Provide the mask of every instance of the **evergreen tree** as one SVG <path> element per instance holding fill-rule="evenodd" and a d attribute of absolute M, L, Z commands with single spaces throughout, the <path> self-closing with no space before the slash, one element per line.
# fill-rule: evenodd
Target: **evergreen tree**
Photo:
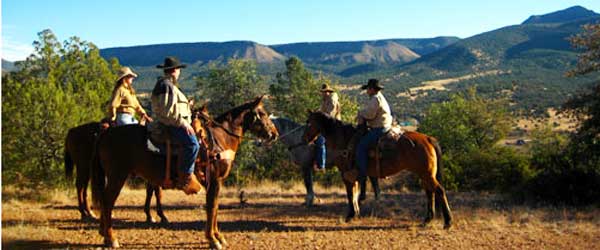
<path fill-rule="evenodd" d="M 264 79 L 257 73 L 257 66 L 255 61 L 239 59 L 230 59 L 226 65 L 222 66 L 218 66 L 212 65 L 207 76 L 198 78 L 197 85 L 203 96 L 210 97 L 209 108 L 210 112 L 216 115 L 223 113 L 228 110 L 244 103 L 260 95 L 266 94 L 267 88 Z"/>
<path fill-rule="evenodd" d="M 35 52 L 22 62 L 18 62 L 18 71 L 3 75 L 2 102 L 2 132 L 3 147 L 2 154 L 3 182 L 21 184 L 33 183 L 52 184 L 59 183 L 63 172 L 60 168 L 62 164 L 64 141 L 68 129 L 87 122 L 100 120 L 104 114 L 102 103 L 109 99 L 115 77 L 114 73 L 119 66 L 116 61 L 109 65 L 100 55 L 97 47 L 74 36 L 61 44 L 49 29 L 38 33 L 39 40 L 34 42 Z"/>
<path fill-rule="evenodd" d="M 285 63 L 286 67 L 286 71 L 282 73 L 277 73 L 276 78 L 276 83 L 270 86 L 270 92 L 274 99 L 275 108 L 284 116 L 297 122 L 304 123 L 306 119 L 306 110 L 319 108 L 320 100 L 319 92 L 320 86 L 313 76 L 308 70 L 304 68 L 304 65 L 300 59 L 296 57 L 290 57 Z"/>

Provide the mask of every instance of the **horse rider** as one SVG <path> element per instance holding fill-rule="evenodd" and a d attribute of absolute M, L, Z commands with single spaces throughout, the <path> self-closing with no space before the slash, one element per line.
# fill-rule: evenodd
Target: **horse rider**
<path fill-rule="evenodd" d="M 338 95 L 334 91 L 328 84 L 323 84 L 320 91 L 322 98 L 321 102 L 320 111 L 325 113 L 337 119 L 341 119 L 341 110 Z M 315 142 L 315 156 L 316 166 L 315 170 L 321 171 L 325 169 L 326 161 L 326 153 L 325 138 L 321 135 L 319 135 Z"/>
<path fill-rule="evenodd" d="M 182 190 L 187 194 L 194 194 L 200 191 L 202 187 L 194 174 L 194 165 L 199 149 L 199 143 L 191 124 L 192 115 L 190 107 L 190 103 L 186 97 L 178 87 L 178 81 L 182 68 L 186 68 L 186 64 L 181 64 L 176 57 L 165 57 L 163 65 L 157 65 L 157 68 L 163 69 L 164 75 L 158 79 L 151 95 L 152 111 L 157 121 L 166 127 L 172 140 L 180 144 L 182 148 L 179 161 L 177 187 Z"/>
<path fill-rule="evenodd" d="M 144 109 L 140 104 L 135 94 L 135 91 L 132 85 L 134 79 L 138 76 L 128 67 L 123 67 L 119 70 L 117 79 L 112 93 L 112 97 L 108 109 L 108 116 L 110 119 L 111 123 L 116 123 L 117 126 L 132 124 L 137 124 L 138 122 L 134 116 L 136 113 L 141 117 L 142 121 L 147 121 L 152 122 L 152 118 L 148 116 Z"/>
<path fill-rule="evenodd" d="M 361 186 L 361 192 L 366 191 L 366 181 L 368 161 L 368 153 L 369 147 L 377 142 L 379 138 L 387 132 L 392 127 L 392 119 L 390 106 L 381 92 L 383 88 L 377 79 L 369 79 L 367 85 L 363 85 L 361 89 L 366 90 L 366 94 L 370 97 L 362 106 L 357 115 L 357 122 L 360 126 L 366 122 L 366 125 L 370 128 L 366 135 L 362 136 L 360 139 L 356 149 L 356 161 L 359 171 L 358 179 Z"/>

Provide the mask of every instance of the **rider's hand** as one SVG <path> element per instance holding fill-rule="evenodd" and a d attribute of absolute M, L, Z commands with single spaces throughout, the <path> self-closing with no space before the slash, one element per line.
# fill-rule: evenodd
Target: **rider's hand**
<path fill-rule="evenodd" d="M 148 122 L 153 122 L 153 119 L 151 117 L 144 113 L 142 117 L 144 119 Z"/>
<path fill-rule="evenodd" d="M 184 127 L 188 135 L 194 135 L 195 133 L 194 129 L 192 128 L 190 124 L 184 123 L 183 127 Z"/>

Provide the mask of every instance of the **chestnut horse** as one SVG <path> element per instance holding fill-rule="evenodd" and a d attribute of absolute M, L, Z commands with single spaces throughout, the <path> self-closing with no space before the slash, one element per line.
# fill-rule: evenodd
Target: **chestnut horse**
<path fill-rule="evenodd" d="M 138 125 L 128 125 L 114 128 L 101 135 L 97 145 L 97 155 L 92 174 L 92 193 L 94 202 L 99 202 L 102 209 L 100 221 L 100 233 L 104 238 L 104 245 L 115 248 L 119 246 L 118 239 L 113 235 L 111 215 L 115 202 L 129 174 L 133 173 L 156 185 L 161 185 L 165 176 L 165 156 L 153 154 L 146 150 L 146 142 L 148 135 L 146 128 Z M 212 138 L 210 153 L 212 157 L 209 164 L 200 160 L 201 153 L 199 153 L 194 171 L 201 181 L 205 175 L 203 183 L 207 188 L 206 201 L 207 218 L 205 234 L 209 242 L 211 248 L 220 248 L 227 244 L 223 235 L 219 233 L 217 223 L 218 201 L 218 194 L 223 182 L 230 172 L 234 158 L 245 132 L 249 131 L 261 138 L 271 140 L 277 137 L 277 131 L 269 119 L 269 114 L 265 111 L 262 103 L 263 97 L 258 97 L 253 101 L 246 103 L 227 112 L 207 124 L 207 129 Z M 194 117 L 192 124 L 197 136 L 202 132 L 201 124 L 198 117 Z M 202 169 L 199 165 L 208 166 Z M 171 165 L 176 166 L 175 160 Z M 206 149 L 201 147 L 201 151 Z"/>
<path fill-rule="evenodd" d="M 374 160 L 370 157 L 367 172 L 368 176 L 382 178 L 393 175 L 405 169 L 414 173 L 421 179 L 422 185 L 426 192 L 427 202 L 427 214 L 424 220 L 425 225 L 433 219 L 435 211 L 435 202 L 441 204 L 445 223 L 444 228 L 450 228 L 452 218 L 446 194 L 440 182 L 441 178 L 441 149 L 436 139 L 432 137 L 416 132 L 406 132 L 395 142 L 394 153 L 385 154 L 383 158 L 379 159 L 380 167 L 378 172 Z M 349 210 L 346 219 L 350 220 L 360 214 L 359 204 L 357 194 L 358 185 L 356 179 L 356 174 L 348 174 L 356 171 L 354 167 L 354 151 L 358 136 L 358 129 L 350 124 L 346 124 L 322 112 L 310 112 L 303 138 L 307 141 L 313 142 L 320 133 L 326 140 L 327 152 L 332 152 L 334 156 L 334 161 L 342 173 L 347 192 L 348 206 Z"/>
<path fill-rule="evenodd" d="M 90 208 L 87 199 L 87 188 L 90 178 L 90 172 L 95 142 L 102 129 L 100 122 L 92 122 L 69 129 L 65 142 L 64 157 L 65 170 L 67 179 L 71 177 L 75 167 L 76 170 L 76 187 L 78 199 L 78 208 L 81 215 L 81 220 L 96 220 L 97 217 Z M 150 206 L 153 193 L 156 198 L 156 208 L 158 216 L 161 218 L 161 223 L 169 223 L 163 212 L 161 204 L 162 190 L 160 186 L 156 186 L 146 183 L 146 199 L 144 209 L 147 222 L 156 222 L 150 213 Z"/>

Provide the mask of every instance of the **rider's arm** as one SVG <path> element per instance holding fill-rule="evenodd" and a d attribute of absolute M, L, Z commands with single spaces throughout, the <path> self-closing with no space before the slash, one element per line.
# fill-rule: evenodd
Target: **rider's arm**
<path fill-rule="evenodd" d="M 116 120 L 116 114 L 117 108 L 121 105 L 123 94 L 124 96 L 123 90 L 122 88 L 118 88 L 113 94 L 111 101 L 108 108 L 108 116 L 112 122 Z"/>
<path fill-rule="evenodd" d="M 377 114 L 377 112 L 380 106 L 377 98 L 371 97 L 365 107 L 358 112 L 359 116 L 367 120 L 371 120 L 375 118 Z"/>

